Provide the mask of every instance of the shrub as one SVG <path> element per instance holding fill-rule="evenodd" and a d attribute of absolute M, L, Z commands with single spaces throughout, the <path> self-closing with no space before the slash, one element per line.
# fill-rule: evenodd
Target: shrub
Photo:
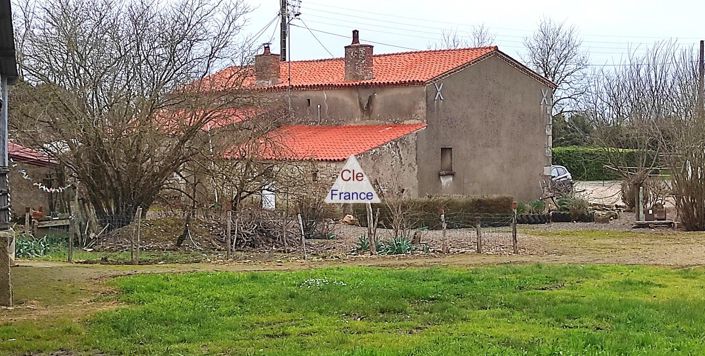
<path fill-rule="evenodd" d="M 51 252 L 65 248 L 66 248 L 66 236 L 60 235 L 45 235 L 39 238 L 36 238 L 31 235 L 22 234 L 17 236 L 15 244 L 16 248 L 16 256 L 19 258 L 34 258 L 43 256 Z"/>
<path fill-rule="evenodd" d="M 642 185 L 643 189 L 643 203 L 645 207 L 650 206 L 655 203 L 664 203 L 665 199 L 668 195 L 672 194 L 670 185 L 662 179 L 658 178 L 647 178 Z M 621 184 L 621 201 L 627 206 L 627 210 L 633 211 L 636 204 L 636 199 L 638 192 L 634 185 L 625 180 Z"/>
<path fill-rule="evenodd" d="M 330 239 L 332 235 L 332 209 L 330 204 L 326 204 L 322 199 L 318 199 L 317 196 L 301 196 L 296 201 L 296 212 L 301 215 L 304 236 L 308 239 Z"/>
<path fill-rule="evenodd" d="M 413 252 L 413 246 L 410 240 L 404 236 L 396 236 L 382 242 L 378 248 L 378 253 L 385 255 L 390 255 L 405 254 Z"/>
<path fill-rule="evenodd" d="M 407 218 L 408 228 L 415 229 L 426 227 L 430 229 L 441 229 L 440 213 L 444 211 L 448 228 L 459 228 L 473 226 L 479 221 L 485 225 L 491 224 L 495 219 L 490 219 L 494 215 L 511 215 L 513 198 L 506 196 L 495 196 L 493 197 L 441 197 L 408 199 L 388 205 L 405 205 L 409 207 L 400 210 L 411 216 Z M 379 226 L 383 228 L 391 228 L 393 220 L 392 213 L 386 204 L 372 204 L 375 212 L 379 207 Z M 358 204 L 353 207 L 353 213 L 362 226 L 367 226 L 366 206 Z"/>
<path fill-rule="evenodd" d="M 623 165 L 636 166 L 638 161 L 638 151 L 631 149 L 610 149 L 591 147 L 567 146 L 569 147 L 557 147 L 553 148 L 553 164 L 565 166 L 571 173 L 574 180 L 611 180 L 620 179 L 619 174 L 603 167 L 610 164 L 610 159 L 614 162 L 619 162 Z"/>
<path fill-rule="evenodd" d="M 362 252 L 369 251 L 370 246 L 368 238 L 363 234 L 364 235 L 359 235 L 357 241 L 355 250 L 358 252 Z"/>
<path fill-rule="evenodd" d="M 568 195 L 568 196 L 559 197 L 556 202 L 558 206 L 558 211 L 563 214 L 557 214 L 562 216 L 566 213 L 568 213 L 571 221 L 577 221 L 588 222 L 593 221 L 593 213 L 590 209 L 589 201 L 578 197 Z M 564 221 L 563 217 L 558 219 L 554 219 L 553 221 Z"/>
<path fill-rule="evenodd" d="M 544 201 L 539 199 L 535 200 L 533 200 L 528 203 L 528 213 L 531 214 L 540 214 L 544 213 L 546 206 Z"/>

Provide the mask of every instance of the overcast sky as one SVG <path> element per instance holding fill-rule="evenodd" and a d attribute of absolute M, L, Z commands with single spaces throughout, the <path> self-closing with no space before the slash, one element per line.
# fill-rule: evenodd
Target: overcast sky
<path fill-rule="evenodd" d="M 353 0 L 347 1 L 301 0 L 301 20 L 293 20 L 292 34 L 291 59 L 315 59 L 331 57 L 329 50 L 335 57 L 343 56 L 343 46 L 349 44 L 351 29 L 359 29 L 363 41 L 374 42 L 374 53 L 386 53 L 417 49 L 422 50 L 439 41 L 443 30 L 455 29 L 460 33 L 471 31 L 473 25 L 485 24 L 496 37 L 496 45 L 510 55 L 520 58 L 523 52 L 522 39 L 532 33 L 541 17 L 546 17 L 575 26 L 583 36 L 583 45 L 590 57 L 590 63 L 596 66 L 616 64 L 631 49 L 644 48 L 658 40 L 677 39 L 682 46 L 694 46 L 699 39 L 705 39 L 705 1 L 673 0 L 669 1 L 647 0 L 596 0 L 586 1 L 550 0 L 520 1 L 515 0 L 473 1 L 438 0 L 434 1 L 412 0 Z M 257 33 L 276 17 L 280 0 L 248 0 L 253 9 L 246 32 Z M 260 43 L 272 39 L 274 52 L 279 52 L 278 21 L 275 20 L 259 39 Z M 314 32 L 315 37 L 306 29 L 305 24 Z"/>

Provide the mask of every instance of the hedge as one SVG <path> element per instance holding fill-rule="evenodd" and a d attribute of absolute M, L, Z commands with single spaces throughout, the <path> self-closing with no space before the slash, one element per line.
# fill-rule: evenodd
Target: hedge
<path fill-rule="evenodd" d="M 571 174 L 574 180 L 616 180 L 621 178 L 617 172 L 608 169 L 603 166 L 610 164 L 610 157 L 613 162 L 618 162 L 623 165 L 634 166 L 638 165 L 638 151 L 631 149 L 610 149 L 591 147 L 568 146 L 566 147 L 557 147 L 553 148 L 553 164 L 565 166 Z"/>
<path fill-rule="evenodd" d="M 402 204 L 402 211 L 407 211 L 407 220 L 411 228 L 442 229 L 440 217 L 441 211 L 445 213 L 447 228 L 462 228 L 474 226 L 478 220 L 485 226 L 507 225 L 511 220 L 513 198 L 508 196 L 493 196 L 489 197 L 442 197 L 407 199 L 390 205 Z M 393 216 L 387 204 L 372 204 L 373 212 L 380 211 L 379 220 L 379 228 L 390 228 Z M 353 207 L 353 213 L 362 226 L 367 226 L 366 206 L 356 203 Z"/>

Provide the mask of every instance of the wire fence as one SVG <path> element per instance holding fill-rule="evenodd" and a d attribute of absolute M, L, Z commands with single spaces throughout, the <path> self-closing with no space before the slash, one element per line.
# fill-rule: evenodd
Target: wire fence
<path fill-rule="evenodd" d="M 40 219 L 27 215 L 26 223 L 16 227 L 21 233 L 23 240 L 32 242 L 19 246 L 25 256 L 32 254 L 31 248 L 40 250 L 42 245 L 61 245 L 67 261 L 73 262 L 77 252 L 81 253 L 79 259 L 86 258 L 84 252 L 121 253 L 120 263 L 151 263 L 142 259 L 142 254 L 145 250 L 152 256 L 160 252 L 174 251 L 210 254 L 215 258 L 229 260 L 235 258 L 235 251 L 276 253 L 295 258 L 309 259 L 311 255 L 326 252 L 342 254 L 376 252 L 383 254 L 403 254 L 417 252 L 452 253 L 472 252 L 490 254 L 519 253 L 515 214 L 474 214 L 452 213 L 438 215 L 438 224 L 428 227 L 421 226 L 394 228 L 390 226 L 366 227 L 350 216 L 340 219 L 329 216 L 305 216 L 296 212 L 244 209 L 238 212 L 206 210 L 191 214 L 162 214 L 147 219 L 139 208 L 132 217 L 115 217 L 97 222 L 69 216 Z M 170 225 L 163 225 L 166 220 Z"/>

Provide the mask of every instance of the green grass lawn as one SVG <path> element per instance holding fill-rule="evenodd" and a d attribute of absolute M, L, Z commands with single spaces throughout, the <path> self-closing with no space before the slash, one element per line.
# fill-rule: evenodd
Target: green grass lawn
<path fill-rule="evenodd" d="M 76 320 L 21 321 L 0 324 L 0 352 L 54 351 L 61 348 L 77 351 L 125 354 L 342 354 L 366 355 L 383 354 L 584 354 L 705 354 L 705 268 L 676 269 L 632 266 L 578 266 L 514 265 L 473 268 L 430 268 L 396 269 L 352 267 L 284 272 L 160 274 L 126 276 L 110 281 L 119 291 L 117 297 L 125 306 Z"/>

